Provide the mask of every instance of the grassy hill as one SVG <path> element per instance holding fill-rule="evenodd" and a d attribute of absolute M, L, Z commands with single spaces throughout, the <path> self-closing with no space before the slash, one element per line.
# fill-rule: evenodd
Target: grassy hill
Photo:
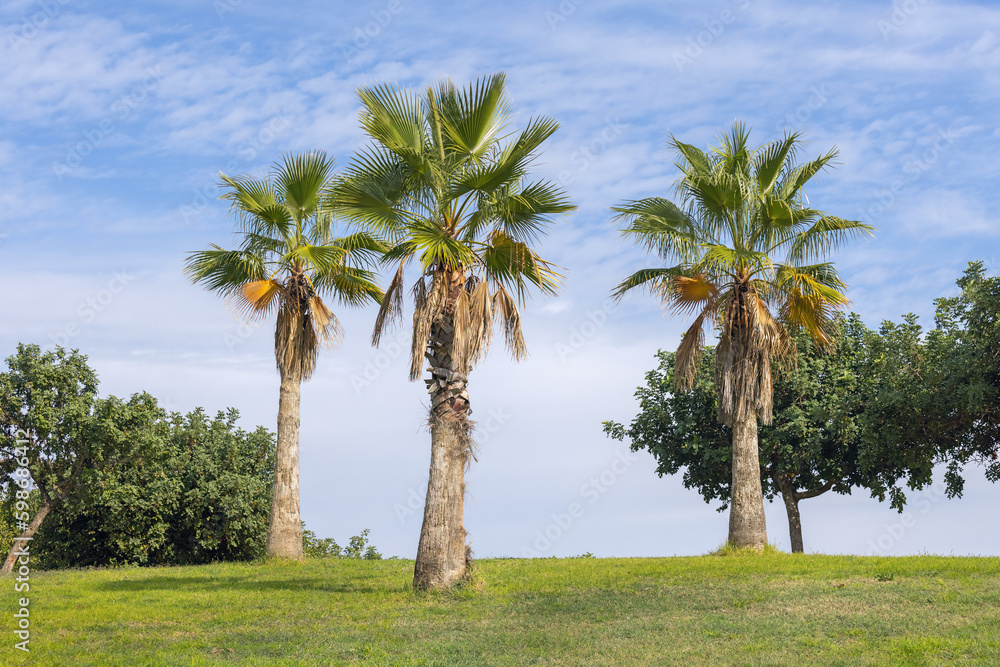
<path fill-rule="evenodd" d="M 480 560 L 470 585 L 450 593 L 419 594 L 410 589 L 412 562 L 331 560 L 300 563 L 223 564 L 197 567 L 44 572 L 30 575 L 31 654 L 14 650 L 13 617 L 19 596 L 9 578 L 1 582 L 6 644 L 0 650 L 0 665 L 337 665 L 791 665 L 814 664 L 873 665 L 1000 664 L 1000 560 L 993 558 L 879 558 L 769 554 L 650 559 Z"/>

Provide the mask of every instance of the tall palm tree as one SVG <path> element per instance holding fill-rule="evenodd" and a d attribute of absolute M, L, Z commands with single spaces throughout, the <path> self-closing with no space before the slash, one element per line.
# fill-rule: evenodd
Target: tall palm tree
<path fill-rule="evenodd" d="M 430 398 L 431 461 L 424 515 L 415 566 L 414 585 L 419 588 L 446 588 L 466 575 L 468 557 L 463 522 L 464 474 L 474 451 L 467 384 L 470 371 L 490 346 L 495 319 L 503 328 L 507 346 L 515 361 L 526 355 L 519 310 L 530 287 L 552 295 L 557 289 L 559 274 L 529 246 L 556 216 L 574 209 L 560 188 L 544 180 L 527 181 L 527 172 L 543 141 L 555 132 L 559 124 L 547 118 L 535 118 L 508 142 L 503 134 L 511 113 L 502 74 L 495 74 L 460 90 L 446 79 L 421 95 L 386 84 L 360 89 L 361 122 L 372 141 L 348 169 L 334 196 L 340 212 L 389 241 L 391 247 L 383 258 L 395 269 L 374 326 L 373 345 L 401 313 L 405 266 L 415 261 L 419 274 L 412 289 L 415 305 L 412 334 L 410 380 L 419 379 L 425 360 L 429 366 L 426 383 Z"/>
<path fill-rule="evenodd" d="M 227 298 L 242 316 L 251 321 L 261 321 L 276 313 L 275 357 L 280 379 L 276 460 L 272 508 L 267 540 L 268 556 L 302 559 L 302 541 L 299 496 L 298 460 L 301 382 L 309 379 L 315 370 L 320 349 L 337 345 L 342 337 L 341 324 L 321 297 L 333 298 L 345 306 L 360 306 L 369 302 L 379 303 L 384 295 L 369 268 L 386 248 L 364 232 L 333 239 L 333 216 L 327 203 L 334 179 L 333 160 L 320 151 L 303 155 L 285 155 L 266 178 L 221 176 L 224 194 L 243 240 L 238 250 L 226 250 L 213 244 L 209 250 L 188 253 L 185 269 L 190 278 Z"/>
<path fill-rule="evenodd" d="M 626 202 L 613 209 L 626 224 L 622 234 L 662 258 L 669 266 L 639 270 L 619 284 L 613 293 L 619 299 L 629 290 L 641 287 L 660 297 L 666 310 L 697 316 L 681 341 L 676 358 L 675 381 L 679 390 L 691 389 L 704 341 L 704 326 L 714 323 L 719 337 L 716 360 L 719 420 L 733 429 L 733 469 L 729 537 L 730 544 L 762 550 L 767 541 L 759 468 L 757 432 L 758 420 L 768 425 L 772 418 L 772 363 L 792 363 L 795 349 L 788 328 L 802 327 L 821 345 L 829 344 L 835 309 L 847 303 L 844 285 L 832 263 L 818 261 L 850 239 L 871 234 L 873 228 L 862 222 L 845 220 L 811 208 L 803 189 L 814 175 L 831 165 L 839 154 L 836 149 L 803 164 L 794 164 L 802 143 L 799 134 L 788 133 L 781 139 L 755 149 L 748 148 L 748 129 L 738 121 L 708 154 L 671 136 L 669 144 L 677 153 L 681 176 L 676 187 L 680 205 L 659 197 Z"/>

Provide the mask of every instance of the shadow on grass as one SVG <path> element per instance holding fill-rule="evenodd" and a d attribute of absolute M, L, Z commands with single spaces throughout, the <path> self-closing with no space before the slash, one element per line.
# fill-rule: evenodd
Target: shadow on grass
<path fill-rule="evenodd" d="M 179 577 L 159 576 L 144 577 L 140 579 L 98 582 L 93 584 L 95 588 L 107 591 L 155 591 L 159 590 L 182 591 L 212 591 L 222 589 L 236 589 L 252 591 L 298 591 L 307 590 L 343 594 L 404 592 L 410 590 L 409 580 L 403 581 L 397 586 L 388 585 L 384 582 L 375 585 L 362 581 L 355 582 L 333 581 L 317 577 L 290 578 L 284 579 L 255 579 L 251 577 L 228 577 L 188 576 Z"/>

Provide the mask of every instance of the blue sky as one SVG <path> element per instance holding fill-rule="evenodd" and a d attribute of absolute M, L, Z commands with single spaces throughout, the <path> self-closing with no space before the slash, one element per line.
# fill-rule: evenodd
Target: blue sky
<path fill-rule="evenodd" d="M 852 308 L 871 326 L 912 311 L 930 326 L 935 297 L 950 295 L 967 261 L 979 259 L 997 273 L 1000 64 L 1000 8 L 991 3 L 891 2 L 792 3 L 787 1 L 419 3 L 414 0 L 279 5 L 251 0 L 188 0 L 135 3 L 36 0 L 7 2 L 0 7 L 0 277 L 4 284 L 0 350 L 7 357 L 19 341 L 76 347 L 89 356 L 107 393 L 151 392 L 174 410 L 239 408 L 245 425 L 275 426 L 277 386 L 269 331 L 240 326 L 218 298 L 189 284 L 180 272 L 185 252 L 232 241 L 232 222 L 217 194 L 218 173 L 259 172 L 285 151 L 327 150 L 344 166 L 364 140 L 357 121 L 356 86 L 384 80 L 420 87 L 449 75 L 459 83 L 503 69 L 520 125 L 536 114 L 552 115 L 563 127 L 548 143 L 537 171 L 562 182 L 580 210 L 553 228 L 541 251 L 567 271 L 561 296 L 532 301 L 523 313 L 531 357 L 514 366 L 498 348 L 472 375 L 470 389 L 483 447 L 469 477 L 466 524 L 478 555 L 664 555 L 705 553 L 725 540 L 726 518 L 673 478 L 656 478 L 652 458 L 604 438 L 601 420 L 629 421 L 637 409 L 632 395 L 659 348 L 676 348 L 685 322 L 662 315 L 654 299 L 637 296 L 614 308 L 606 298 L 612 285 L 651 260 L 619 240 L 607 208 L 628 199 L 667 193 L 678 175 L 664 146 L 668 133 L 705 147 L 736 118 L 746 120 L 760 144 L 789 129 L 804 132 L 811 155 L 840 146 L 840 164 L 807 192 L 814 207 L 878 226 L 876 238 L 844 249 L 834 258 L 851 289 Z M 343 348 L 325 355 L 314 379 L 304 387 L 301 452 L 303 516 L 315 532 L 342 540 L 366 527 L 385 554 L 415 554 L 429 453 L 423 385 L 406 381 L 405 342 L 373 350 L 367 345 L 374 310 L 338 313 L 348 333 Z M 915 493 L 907 521 L 860 491 L 851 496 L 825 496 L 802 504 L 806 549 L 831 553 L 1000 553 L 995 507 L 1000 490 L 972 467 L 964 499 L 944 500 L 933 489 Z M 789 548 L 783 507 L 768 506 L 769 539 Z"/>

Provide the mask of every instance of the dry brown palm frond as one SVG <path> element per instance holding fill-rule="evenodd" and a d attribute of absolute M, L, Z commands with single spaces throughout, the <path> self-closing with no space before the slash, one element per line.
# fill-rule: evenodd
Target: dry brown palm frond
<path fill-rule="evenodd" d="M 514 360 L 522 360 L 527 354 L 527 350 L 520 324 L 520 317 L 517 305 L 506 290 L 500 285 L 493 297 L 493 311 L 504 328 L 505 342 Z"/>
<path fill-rule="evenodd" d="M 698 363 L 701 357 L 704 346 L 704 325 L 707 313 L 703 311 L 687 331 L 683 337 L 675 358 L 674 379 L 675 387 L 681 391 L 688 391 L 693 388 L 697 370 Z"/>
<path fill-rule="evenodd" d="M 317 295 L 310 298 L 308 315 L 316 329 L 318 339 L 327 347 L 331 348 L 339 346 L 343 339 L 343 329 L 339 321 L 334 314 Z"/>
<path fill-rule="evenodd" d="M 830 332 L 835 317 L 833 306 L 817 295 L 805 295 L 798 289 L 789 290 L 781 309 L 782 318 L 795 326 L 805 329 L 811 336 L 816 344 L 823 348 L 829 347 L 833 339 Z"/>
<path fill-rule="evenodd" d="M 228 304 L 240 319 L 251 324 L 267 319 L 278 307 L 284 291 L 280 283 L 274 280 L 260 280 L 246 283 L 241 289 L 233 294 L 228 300 Z"/>
<path fill-rule="evenodd" d="M 318 356 L 320 344 L 314 327 L 306 315 L 305 311 L 297 301 L 287 298 L 282 303 L 278 313 L 275 335 L 275 349 L 279 372 L 284 376 L 289 375 L 306 380 L 312 375 Z"/>
<path fill-rule="evenodd" d="M 484 281 L 471 281 L 471 285 L 467 284 L 470 302 L 470 319 L 472 331 L 470 335 L 471 346 L 468 351 L 468 359 L 470 364 L 476 364 L 491 346 L 493 331 L 493 307 L 488 283 Z"/>
<path fill-rule="evenodd" d="M 720 341 L 717 351 L 716 379 L 719 396 L 718 412 L 720 420 L 729 425 L 753 416 L 760 419 L 763 424 L 771 423 L 773 407 L 773 381 L 771 363 L 772 358 L 787 359 L 791 354 L 792 342 L 785 328 L 773 318 L 752 283 L 736 284 L 731 293 L 725 296 Z"/>
<path fill-rule="evenodd" d="M 401 262 L 391 282 L 386 290 L 376 318 L 372 336 L 372 345 L 377 347 L 386 328 L 402 321 L 403 311 L 403 276 L 404 264 Z"/>
<path fill-rule="evenodd" d="M 462 373 L 468 373 L 470 366 L 469 353 L 473 335 L 471 320 L 469 295 L 463 285 L 454 297 L 454 305 L 451 320 L 451 324 L 454 328 L 452 343 L 452 359 L 455 369 Z"/>
<path fill-rule="evenodd" d="M 684 314 L 688 314 L 705 308 L 706 304 L 715 302 L 719 292 L 718 286 L 714 283 L 704 274 L 698 274 L 692 277 L 682 276 L 672 276 L 662 287 L 662 305 L 666 310 Z"/>
<path fill-rule="evenodd" d="M 411 381 L 419 379 L 421 375 L 426 350 L 431 331 L 431 327 L 441 314 L 446 303 L 450 283 L 444 271 L 437 271 L 429 276 L 421 276 L 413 288 L 415 307 L 413 319 L 413 329 L 411 351 L 411 364 L 409 377 Z M 426 285 L 429 279 L 430 286 Z"/>

